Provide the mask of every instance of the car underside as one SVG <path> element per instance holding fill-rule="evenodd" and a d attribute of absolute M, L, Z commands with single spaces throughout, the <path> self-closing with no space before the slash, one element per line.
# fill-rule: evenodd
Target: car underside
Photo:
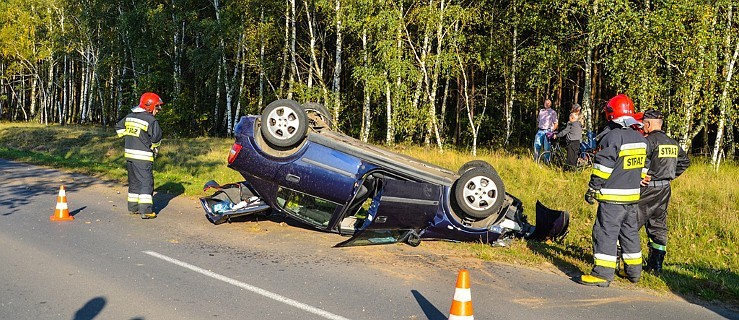
<path fill-rule="evenodd" d="M 261 116 L 244 116 L 236 127 L 236 140 L 229 154 L 229 167 L 241 173 L 245 181 L 220 186 L 213 181 L 206 183 L 206 189 L 213 188 L 217 191 L 210 197 L 200 198 L 209 220 L 216 224 L 228 221 L 237 216 L 257 213 L 266 214 L 278 212 L 320 230 L 352 236 L 338 246 L 407 242 L 415 246 L 423 239 L 439 239 L 457 241 L 477 241 L 493 244 L 502 244 L 508 239 L 516 237 L 537 240 L 560 239 L 568 232 L 569 214 L 564 211 L 550 210 L 537 202 L 536 227 L 527 222 L 521 201 L 506 192 L 502 180 L 491 164 L 479 160 L 469 161 L 456 172 L 366 143 L 330 129 L 331 120 L 324 106 L 316 104 L 300 105 L 290 100 L 278 100 L 268 105 Z"/>

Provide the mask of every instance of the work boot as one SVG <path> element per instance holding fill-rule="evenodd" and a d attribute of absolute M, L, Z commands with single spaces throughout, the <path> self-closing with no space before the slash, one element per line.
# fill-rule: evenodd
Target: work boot
<path fill-rule="evenodd" d="M 661 274 L 663 263 L 666 253 L 666 251 L 661 250 L 650 247 L 648 261 L 647 259 L 647 264 L 645 267 L 645 271 L 649 272 L 657 276 Z"/>
<path fill-rule="evenodd" d="M 608 287 L 610 285 L 610 281 L 595 276 L 589 275 L 583 275 L 578 279 L 575 281 L 577 282 L 584 285 L 589 286 Z"/>
<path fill-rule="evenodd" d="M 157 217 L 156 213 L 152 213 L 154 212 L 150 213 L 141 213 L 141 218 L 144 219 L 153 219 Z"/>

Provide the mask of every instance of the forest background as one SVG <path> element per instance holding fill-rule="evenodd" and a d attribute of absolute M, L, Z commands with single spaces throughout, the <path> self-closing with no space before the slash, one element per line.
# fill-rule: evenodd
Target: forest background
<path fill-rule="evenodd" d="M 736 157 L 737 80 L 733 76 L 739 48 L 739 26 L 736 1 L 652 0 L 563 0 L 459 1 L 449 0 L 397 1 L 346 0 L 3 0 L 0 4 L 0 120 L 64 124 L 92 124 L 107 127 L 126 114 L 145 90 L 159 93 L 167 104 L 159 117 L 168 138 L 207 136 L 229 137 L 240 115 L 259 114 L 266 104 L 281 97 L 327 105 L 339 129 L 362 140 L 389 145 L 407 143 L 477 152 L 478 146 L 513 149 L 530 147 L 536 127 L 535 118 L 545 99 L 551 99 L 563 123 L 572 104 L 582 104 L 586 130 L 596 130 L 602 123 L 601 108 L 612 95 L 625 92 L 633 99 L 639 112 L 652 108 L 665 112 L 668 133 L 694 154 L 708 155 L 712 164 Z"/>

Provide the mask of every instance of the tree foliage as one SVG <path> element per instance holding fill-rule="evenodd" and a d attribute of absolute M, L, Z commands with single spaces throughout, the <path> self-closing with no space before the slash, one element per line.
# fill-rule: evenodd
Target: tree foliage
<path fill-rule="evenodd" d="M 141 92 L 157 91 L 168 103 L 160 119 L 170 136 L 232 135 L 231 129 L 240 115 L 256 114 L 273 99 L 290 97 L 301 102 L 322 102 L 336 115 L 339 128 L 354 136 L 391 144 L 401 142 L 475 149 L 478 143 L 489 146 L 529 146 L 535 127 L 534 118 L 544 99 L 551 99 L 563 122 L 572 103 L 587 105 L 597 127 L 600 107 L 615 93 L 628 93 L 641 111 L 655 107 L 667 115 L 668 131 L 696 152 L 708 153 L 715 146 L 733 156 L 737 94 L 736 77 L 727 76 L 739 34 L 735 2 L 726 0 L 703 2 L 684 0 L 642 1 L 612 0 L 491 0 L 479 1 L 437 0 L 412 1 L 324 0 L 142 0 L 4 0 L 0 6 L 0 119 L 49 123 L 89 123 L 109 125 L 135 105 Z"/>

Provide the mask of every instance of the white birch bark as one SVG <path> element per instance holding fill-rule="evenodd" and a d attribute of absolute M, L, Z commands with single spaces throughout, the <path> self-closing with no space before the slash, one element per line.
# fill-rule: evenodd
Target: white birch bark
<path fill-rule="evenodd" d="M 515 22 L 513 27 L 512 44 L 512 58 L 510 75 L 511 79 L 510 83 L 508 103 L 505 109 L 506 134 L 504 143 L 507 145 L 512 134 L 512 116 L 513 108 L 516 97 L 516 84 L 517 62 L 517 58 L 518 22 Z M 517 8 L 514 0 L 514 15 L 516 14 Z"/>
<path fill-rule="evenodd" d="M 333 84 L 332 91 L 334 96 L 333 111 L 334 115 L 333 119 L 334 123 L 339 123 L 339 118 L 341 107 L 341 96 L 340 92 L 341 88 L 342 53 L 342 23 L 341 4 L 341 0 L 336 0 L 335 3 L 336 27 L 336 40 L 335 63 L 333 78 Z"/>
<path fill-rule="evenodd" d="M 316 39 L 313 26 L 313 21 L 311 15 L 311 9 L 308 4 L 307 0 L 303 0 L 309 33 L 309 49 L 310 53 L 309 62 L 309 71 L 307 77 L 307 86 L 309 89 L 313 87 L 313 82 L 314 72 L 318 72 L 317 68 L 314 69 L 314 64 L 317 64 L 316 59 L 315 47 L 316 45 Z"/>
<path fill-rule="evenodd" d="M 593 124 L 593 111 L 591 103 L 592 99 L 592 76 L 593 53 L 595 45 L 594 41 L 595 29 L 592 22 L 598 19 L 598 0 L 594 0 L 593 5 L 593 10 L 589 19 L 588 26 L 587 51 L 585 60 L 584 81 L 584 86 L 582 104 L 582 112 L 584 119 L 584 131 L 594 131 Z"/>
<path fill-rule="evenodd" d="M 471 105 L 471 98 L 469 94 L 469 88 L 468 79 L 466 73 L 466 68 L 461 58 L 461 55 L 457 47 L 455 53 L 455 55 L 462 79 L 462 86 L 460 89 L 460 94 L 461 94 L 469 124 L 469 128 L 473 139 L 472 150 L 472 155 L 476 157 L 476 149 L 480 125 L 479 124 L 479 119 L 476 123 L 474 106 Z M 458 27 L 455 25 L 455 32 L 458 32 Z M 484 114 L 485 110 L 484 108 L 482 113 Z"/>
<path fill-rule="evenodd" d="M 259 68 L 259 77 L 258 106 L 258 110 L 261 111 L 264 104 L 264 88 L 265 72 L 264 68 L 265 64 L 265 39 L 263 29 L 264 25 L 264 5 L 262 4 L 260 9 L 260 22 L 259 33 L 260 45 Z"/>
<path fill-rule="evenodd" d="M 737 57 L 739 54 L 739 41 L 736 41 L 736 45 L 733 54 L 729 60 L 728 57 L 724 68 L 726 76 L 725 79 L 720 102 L 719 122 L 718 124 L 717 133 L 711 159 L 711 163 L 717 171 L 720 164 L 719 156 L 723 146 L 722 142 L 726 120 L 727 109 L 731 107 L 731 102 L 728 95 Z M 733 14 L 733 5 L 729 5 L 729 9 L 727 13 L 728 30 L 731 30 L 731 26 Z M 726 40 L 727 45 L 731 43 L 731 32 L 727 31 Z"/>
<path fill-rule="evenodd" d="M 291 65 L 288 86 L 288 93 L 287 95 L 288 99 L 293 99 L 293 86 L 296 79 L 300 81 L 300 77 L 298 71 L 297 61 L 296 54 L 296 0 L 290 0 L 291 11 L 289 19 L 290 23 L 290 49 Z"/>
<path fill-rule="evenodd" d="M 391 86 L 389 76 L 387 72 L 386 73 L 385 93 L 386 101 L 386 121 L 387 125 L 386 132 L 386 145 L 394 145 L 394 140 L 395 130 L 394 123 L 392 115 L 393 115 L 393 111 L 391 95 Z"/>
<path fill-rule="evenodd" d="M 29 112 L 31 117 L 34 117 L 36 113 L 36 99 L 37 91 L 38 83 L 37 85 L 38 79 L 38 75 L 35 71 L 34 74 L 31 78 L 30 104 L 30 107 Z M 23 103 L 25 103 L 25 100 L 23 100 Z"/>
<path fill-rule="evenodd" d="M 280 99 L 285 93 L 285 88 L 287 85 L 285 80 L 288 75 L 288 61 L 289 55 L 290 33 L 290 14 L 291 10 L 290 4 L 291 0 L 286 0 L 285 20 L 285 24 L 284 28 L 285 32 L 284 37 L 285 41 L 283 49 L 283 56 L 281 76 L 279 86 L 279 92 L 276 96 Z"/>
<path fill-rule="evenodd" d="M 369 84 L 365 78 L 364 82 L 363 93 L 362 122 L 360 139 L 364 142 L 368 142 L 369 133 L 370 133 L 371 124 L 370 93 L 368 88 Z M 363 65 L 366 71 L 369 69 L 369 60 L 368 45 L 367 30 L 366 26 L 363 26 L 362 31 L 362 47 L 363 51 L 362 53 Z"/>

